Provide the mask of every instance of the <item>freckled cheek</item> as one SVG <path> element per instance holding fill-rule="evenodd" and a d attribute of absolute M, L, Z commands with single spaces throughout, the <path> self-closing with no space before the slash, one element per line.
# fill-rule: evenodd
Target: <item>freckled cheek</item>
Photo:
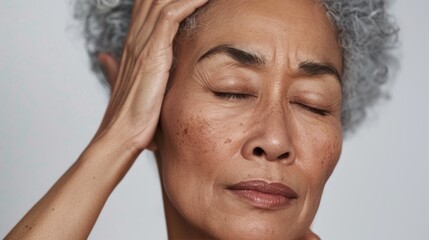
<path fill-rule="evenodd" d="M 327 144 L 326 148 L 328 152 L 327 153 L 326 163 L 322 166 L 325 171 L 326 175 L 325 174 L 325 178 L 326 176 L 325 183 L 331 175 L 335 168 L 337 164 L 341 154 L 342 148 L 342 139 L 343 138 L 339 137 L 332 138 L 337 140 L 333 141 L 329 144 Z"/>
<path fill-rule="evenodd" d="M 311 156 L 308 157 L 308 167 L 307 178 L 310 180 L 312 188 L 316 188 L 321 191 L 332 173 L 337 163 L 341 153 L 342 145 L 342 141 L 341 134 L 337 134 L 337 130 L 329 134 L 320 135 L 324 137 L 316 138 L 314 142 L 308 146 L 307 152 L 311 152 Z"/>
<path fill-rule="evenodd" d="M 178 142 L 181 142 L 183 149 L 188 149 L 192 150 L 196 154 L 206 154 L 214 152 L 218 141 L 214 127 L 210 121 L 205 119 L 198 116 L 185 116 L 179 120 L 178 135 Z"/>
<path fill-rule="evenodd" d="M 217 119 L 210 118 L 210 114 L 206 111 L 202 111 L 195 109 L 178 110 L 175 113 L 174 110 L 167 116 L 169 120 L 163 125 L 166 147 L 165 151 L 169 156 L 170 161 L 173 156 L 176 163 L 185 164 L 185 166 L 179 165 L 176 167 L 182 168 L 188 166 L 210 168 L 210 165 L 220 164 L 218 159 L 223 143 L 229 141 L 225 130 L 224 121 L 220 121 Z"/>

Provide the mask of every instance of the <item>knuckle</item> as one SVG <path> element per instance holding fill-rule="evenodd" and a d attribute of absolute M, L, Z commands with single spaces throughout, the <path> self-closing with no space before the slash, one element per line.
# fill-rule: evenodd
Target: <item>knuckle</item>
<path fill-rule="evenodd" d="M 160 14 L 160 19 L 166 21 L 174 21 L 176 17 L 177 13 L 176 9 L 166 6 L 168 7 L 163 8 Z"/>

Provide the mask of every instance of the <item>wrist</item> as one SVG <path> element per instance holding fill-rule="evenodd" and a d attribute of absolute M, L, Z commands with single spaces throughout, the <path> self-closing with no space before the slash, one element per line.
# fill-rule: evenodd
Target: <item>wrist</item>
<path fill-rule="evenodd" d="M 114 186 L 116 186 L 127 172 L 142 151 L 136 147 L 132 140 L 123 139 L 120 135 L 106 131 L 93 139 L 80 157 L 77 163 L 79 167 L 90 168 L 88 169 L 96 168 L 101 175 L 101 178 L 110 182 Z"/>

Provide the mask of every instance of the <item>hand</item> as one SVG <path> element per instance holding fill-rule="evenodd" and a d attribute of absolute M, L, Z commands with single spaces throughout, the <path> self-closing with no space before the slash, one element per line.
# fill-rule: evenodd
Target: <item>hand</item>
<path fill-rule="evenodd" d="M 106 135 L 110 139 L 115 139 L 121 143 L 131 147 L 138 152 L 148 147 L 154 135 L 159 119 L 163 99 L 168 79 L 173 57 L 172 43 L 181 21 L 209 0 L 184 0 L 180 1 L 166 0 L 156 0 L 148 1 L 136 0 L 133 11 L 132 21 L 119 68 L 113 59 L 108 54 L 100 54 L 99 59 L 104 68 L 112 88 L 112 95 L 101 125 L 94 139 L 96 140 Z"/>
<path fill-rule="evenodd" d="M 11 231 L 5 239 L 63 239 L 65 235 L 70 239 L 87 239 L 108 197 L 128 170 L 139 153 L 148 146 L 155 132 L 158 122 L 173 56 L 172 43 L 181 21 L 209 0 L 135 0 L 131 25 L 127 38 L 120 66 L 107 54 L 102 54 L 98 57 L 105 69 L 112 86 L 112 95 L 102 122 L 99 129 L 91 143 L 78 159 L 47 193 L 23 218 Z"/>

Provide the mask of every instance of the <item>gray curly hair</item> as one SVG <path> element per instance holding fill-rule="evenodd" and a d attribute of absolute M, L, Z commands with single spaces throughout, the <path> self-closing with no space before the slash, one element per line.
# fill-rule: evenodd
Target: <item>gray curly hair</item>
<path fill-rule="evenodd" d="M 397 62 L 393 51 L 397 44 L 398 28 L 394 20 L 386 11 L 386 0 L 320 0 L 326 9 L 330 19 L 338 29 L 338 36 L 343 52 L 344 72 L 342 77 L 343 81 L 342 86 L 343 99 L 342 106 L 342 125 L 345 134 L 353 132 L 364 119 L 370 106 L 374 105 L 379 99 L 387 96 L 386 84 L 391 77 Z M 101 81 L 105 82 L 97 57 L 99 53 L 104 52 L 110 53 L 119 60 L 122 52 L 129 25 L 134 0 L 75 0 L 75 17 L 81 24 L 93 70 Z M 197 26 L 197 16 L 203 11 L 203 7 L 190 16 L 181 24 L 180 32 L 189 32 Z"/>

